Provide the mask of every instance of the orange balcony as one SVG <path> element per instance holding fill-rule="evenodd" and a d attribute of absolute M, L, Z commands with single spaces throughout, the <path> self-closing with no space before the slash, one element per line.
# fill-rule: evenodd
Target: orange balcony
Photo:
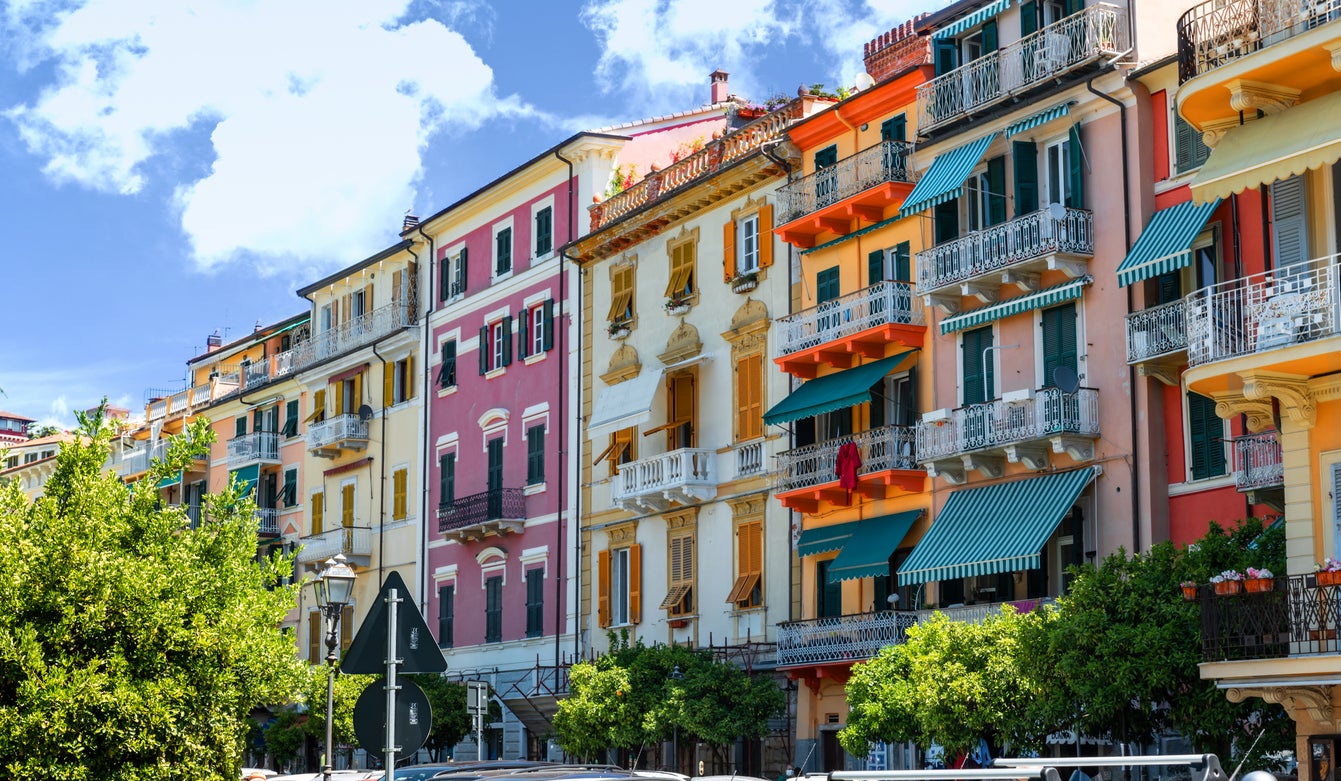
<path fill-rule="evenodd" d="M 924 491 L 927 477 L 925 470 L 919 467 L 914 451 L 915 434 L 913 428 L 901 426 L 884 426 L 858 434 L 798 448 L 780 454 L 777 496 L 784 507 L 808 513 L 817 512 L 822 501 L 837 506 L 851 506 L 854 494 L 860 499 L 879 499 Z M 857 486 L 852 492 L 840 486 L 837 470 L 837 455 L 839 448 L 848 442 L 855 443 L 861 456 L 861 465 L 857 471 Z"/>
<path fill-rule="evenodd" d="M 816 378 L 818 366 L 824 363 L 837 368 L 850 368 L 858 355 L 873 358 L 885 358 L 888 346 L 919 347 L 924 343 L 926 328 L 922 300 L 912 295 L 912 285 L 902 282 L 882 282 L 779 319 L 775 323 L 776 362 L 783 371 L 804 379 Z"/>
<path fill-rule="evenodd" d="M 785 241 L 800 248 L 814 247 L 818 234 L 826 231 L 842 237 L 854 231 L 854 221 L 860 219 L 872 223 L 885 219 L 887 209 L 897 209 L 912 189 L 912 176 L 907 163 L 910 145 L 897 141 L 888 141 L 867 149 L 778 189 L 779 217 L 781 224 L 774 232 Z"/>

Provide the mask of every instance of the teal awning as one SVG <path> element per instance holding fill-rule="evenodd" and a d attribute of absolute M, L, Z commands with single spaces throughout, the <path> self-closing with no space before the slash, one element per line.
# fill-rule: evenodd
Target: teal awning
<path fill-rule="evenodd" d="M 996 137 L 995 132 L 938 156 L 918 182 L 901 207 L 899 214 L 903 218 L 960 196 L 962 186 Z"/>
<path fill-rule="evenodd" d="M 161 479 L 156 486 L 160 489 L 170 487 L 181 483 L 182 477 L 182 473 L 179 471 Z"/>
<path fill-rule="evenodd" d="M 965 312 L 942 320 L 940 326 L 943 335 L 967 329 L 1025 312 L 1080 298 L 1083 292 L 1083 288 L 1093 282 L 1093 278 L 1088 275 L 1035 292 Z"/>
<path fill-rule="evenodd" d="M 851 537 L 859 522 L 854 521 L 803 530 L 797 542 L 797 552 L 800 557 L 825 553 L 841 549 L 845 541 Z"/>
<path fill-rule="evenodd" d="M 1074 105 L 1074 101 L 1068 101 L 1010 124 L 1005 128 L 1004 137 L 1009 138 L 1016 134 L 1029 130 L 1061 117 L 1068 116 L 1070 107 Z"/>
<path fill-rule="evenodd" d="M 987 5 L 951 23 L 932 32 L 930 37 L 934 40 L 954 36 L 977 25 L 982 23 L 1008 9 L 1011 4 L 1011 0 L 996 0 Z"/>
<path fill-rule="evenodd" d="M 978 488 L 955 491 L 898 572 L 899 585 L 915 585 L 934 581 L 1035 569 L 1040 566 L 1040 552 L 1055 528 L 1097 473 L 1095 466 Z"/>
<path fill-rule="evenodd" d="M 890 558 L 912 526 L 922 513 L 920 509 L 857 521 L 850 537 L 844 541 L 841 551 L 828 568 L 829 583 L 837 583 L 841 581 L 888 574 Z"/>
<path fill-rule="evenodd" d="M 765 413 L 763 419 L 766 424 L 780 424 L 852 406 L 870 400 L 870 389 L 877 380 L 892 371 L 912 350 L 906 350 L 886 358 L 808 381 Z"/>
<path fill-rule="evenodd" d="M 252 491 L 259 479 L 259 464 L 253 464 L 237 470 L 230 471 L 230 479 L 235 477 L 240 486 L 242 496 L 247 496 Z"/>
<path fill-rule="evenodd" d="M 1188 201 L 1157 211 L 1117 269 L 1119 287 L 1122 287 L 1187 266 L 1191 260 L 1191 249 L 1193 243 L 1220 202 L 1216 199 L 1200 206 Z"/>

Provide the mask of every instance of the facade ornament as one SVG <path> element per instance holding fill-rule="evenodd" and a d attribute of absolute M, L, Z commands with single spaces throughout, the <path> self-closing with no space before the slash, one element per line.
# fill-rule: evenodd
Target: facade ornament
<path fill-rule="evenodd" d="M 1258 433 L 1273 426 L 1273 416 L 1270 402 L 1258 399 L 1249 400 L 1241 394 L 1233 393 L 1216 393 L 1212 395 L 1216 402 L 1215 412 L 1221 419 L 1231 419 L 1237 415 L 1245 415 L 1248 429 L 1252 433 Z"/>
<path fill-rule="evenodd" d="M 1242 373 L 1244 381 L 1243 396 L 1251 400 L 1275 398 L 1280 402 L 1282 413 L 1302 429 L 1311 429 L 1316 423 L 1316 403 L 1308 387 L 1308 381 L 1304 378 L 1294 375 L 1270 372 Z"/>
<path fill-rule="evenodd" d="M 1230 106 L 1237 112 L 1255 112 L 1259 110 L 1268 115 L 1278 113 L 1292 107 L 1298 103 L 1301 91 L 1266 83 L 1241 79 L 1236 79 L 1229 82 L 1226 86 L 1230 93 Z"/>

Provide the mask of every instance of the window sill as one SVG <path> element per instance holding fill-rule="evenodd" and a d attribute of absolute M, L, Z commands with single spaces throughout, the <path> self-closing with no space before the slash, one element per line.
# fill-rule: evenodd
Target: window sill
<path fill-rule="evenodd" d="M 497 282 L 512 278 L 515 268 L 510 268 L 502 272 L 495 272 L 491 278 L 491 282 Z"/>
<path fill-rule="evenodd" d="M 437 398 L 443 398 L 455 394 L 459 388 L 456 384 L 445 388 L 439 388 L 437 391 Z"/>
<path fill-rule="evenodd" d="M 523 490 L 523 495 L 528 496 L 545 492 L 548 488 L 545 482 L 528 485 Z"/>
<path fill-rule="evenodd" d="M 526 356 L 522 361 L 523 364 L 529 366 L 542 361 L 546 358 L 546 353 L 542 351 L 542 352 Z"/>
<path fill-rule="evenodd" d="M 554 249 L 531 258 L 530 262 L 532 266 L 538 265 L 554 258 L 556 255 Z"/>
<path fill-rule="evenodd" d="M 1185 495 L 1204 491 L 1236 486 L 1232 472 L 1222 476 L 1200 480 L 1191 480 L 1181 483 L 1170 484 L 1168 488 L 1168 496 L 1174 496 Z"/>
<path fill-rule="evenodd" d="M 506 375 L 507 367 L 503 366 L 488 371 L 483 375 L 486 380 L 490 380 L 501 376 Z"/>

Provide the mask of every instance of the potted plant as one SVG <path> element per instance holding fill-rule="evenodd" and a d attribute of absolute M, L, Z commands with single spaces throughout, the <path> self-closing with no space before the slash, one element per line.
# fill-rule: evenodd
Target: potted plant
<path fill-rule="evenodd" d="M 623 321 L 612 321 L 608 324 L 607 333 L 611 339 L 620 340 L 627 338 L 630 335 L 631 331 L 627 323 Z"/>
<path fill-rule="evenodd" d="M 1180 585 L 1185 600 L 1190 601 L 1195 601 L 1198 594 L 1198 587 L 1196 581 L 1183 581 Z"/>
<path fill-rule="evenodd" d="M 1341 560 L 1330 557 L 1326 557 L 1321 563 L 1315 566 L 1317 582 L 1318 586 L 1332 586 L 1341 585 Z"/>
<path fill-rule="evenodd" d="M 754 290 L 758 285 L 758 277 L 757 272 L 737 273 L 730 281 L 731 290 L 735 293 L 743 293 Z"/>
<path fill-rule="evenodd" d="M 1237 594 L 1242 591 L 1243 583 L 1243 574 L 1234 570 L 1227 570 L 1213 576 L 1209 579 L 1217 595 L 1223 596 Z"/>
<path fill-rule="evenodd" d="M 664 307 L 667 314 L 673 316 L 685 314 L 690 310 L 690 302 L 688 296 L 681 294 L 676 294 L 667 298 Z"/>
<path fill-rule="evenodd" d="M 1246 578 L 1244 584 L 1246 591 L 1252 593 L 1268 592 L 1273 590 L 1274 576 L 1270 570 L 1265 568 L 1260 569 L 1249 567 L 1246 571 Z"/>

